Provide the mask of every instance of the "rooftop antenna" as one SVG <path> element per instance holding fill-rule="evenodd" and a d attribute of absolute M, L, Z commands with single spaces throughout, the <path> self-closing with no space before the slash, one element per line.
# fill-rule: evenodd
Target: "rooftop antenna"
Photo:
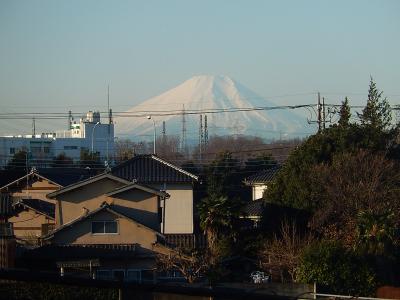
<path fill-rule="evenodd" d="M 33 117 L 32 120 L 32 137 L 35 137 L 36 133 L 35 124 L 35 117 Z"/>
<path fill-rule="evenodd" d="M 110 108 L 109 101 L 109 85 L 108 83 L 107 90 L 107 108 L 109 116 L 109 120 L 107 128 L 108 130 L 107 139 L 106 146 L 107 144 L 106 155 L 106 164 L 108 167 L 109 157 L 109 146 L 110 132 L 110 128 L 112 121 L 112 112 Z"/>
<path fill-rule="evenodd" d="M 73 120 L 72 116 L 72 112 L 73 111 L 69 110 L 68 115 L 68 119 L 67 130 L 70 130 L 72 127 L 72 118 Z"/>

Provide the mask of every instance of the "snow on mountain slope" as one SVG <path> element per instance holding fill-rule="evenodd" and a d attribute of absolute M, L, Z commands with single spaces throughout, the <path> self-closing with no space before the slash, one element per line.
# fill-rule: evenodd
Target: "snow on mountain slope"
<path fill-rule="evenodd" d="M 182 117 L 181 113 L 184 107 L 186 113 L 192 110 L 207 110 L 239 108 L 270 107 L 280 105 L 266 100 L 241 84 L 226 76 L 201 75 L 203 76 L 195 76 L 179 85 L 157 96 L 147 100 L 131 108 L 126 112 L 133 114 L 152 115 L 157 127 L 157 135 L 161 133 L 163 121 L 166 121 L 166 133 L 180 135 L 182 130 Z M 276 138 L 283 134 L 292 137 L 301 135 L 306 129 L 307 124 L 306 119 L 286 109 L 287 110 L 267 110 L 214 113 L 207 113 L 209 135 L 240 134 L 256 135 L 266 138 Z M 141 117 L 119 117 L 115 119 L 116 133 L 120 136 L 134 138 L 139 138 L 146 135 L 151 136 L 153 132 L 152 122 L 142 115 Z M 194 114 L 185 114 L 187 139 L 196 139 L 199 131 L 199 115 Z M 159 116 L 168 111 L 176 111 L 178 115 Z"/>

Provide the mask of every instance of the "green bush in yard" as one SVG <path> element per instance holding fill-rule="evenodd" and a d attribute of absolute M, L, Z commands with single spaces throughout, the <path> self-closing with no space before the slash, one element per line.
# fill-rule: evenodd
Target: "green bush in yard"
<path fill-rule="evenodd" d="M 369 263 L 364 257 L 359 256 L 354 252 L 343 247 L 340 243 L 323 241 L 313 244 L 303 251 L 299 268 L 297 281 L 307 283 L 316 283 L 318 291 L 343 295 L 362 296 L 373 296 L 376 289 L 376 284 L 375 271 Z"/>

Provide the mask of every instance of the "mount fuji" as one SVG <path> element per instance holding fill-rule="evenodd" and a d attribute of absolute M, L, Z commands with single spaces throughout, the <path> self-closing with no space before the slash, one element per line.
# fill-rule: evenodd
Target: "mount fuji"
<path fill-rule="evenodd" d="M 147 100 L 125 112 L 126 116 L 115 118 L 116 135 L 137 139 L 149 139 L 153 133 L 153 123 L 145 117 L 149 114 L 155 122 L 157 135 L 161 134 L 164 121 L 166 134 L 180 135 L 182 131 L 183 110 L 185 122 L 187 140 L 196 140 L 198 135 L 200 125 L 198 111 L 207 111 L 208 136 L 217 135 L 243 134 L 263 137 L 269 139 L 284 137 L 293 137 L 304 136 L 304 132 L 311 131 L 306 129 L 307 123 L 306 118 L 286 109 L 264 110 L 254 110 L 230 112 L 226 112 L 227 109 L 238 108 L 244 109 L 262 107 L 272 107 L 278 105 L 261 97 L 248 88 L 227 76 L 202 75 L 192 77 L 181 84 L 157 96 Z M 209 113 L 217 110 L 223 110 L 223 112 Z"/>

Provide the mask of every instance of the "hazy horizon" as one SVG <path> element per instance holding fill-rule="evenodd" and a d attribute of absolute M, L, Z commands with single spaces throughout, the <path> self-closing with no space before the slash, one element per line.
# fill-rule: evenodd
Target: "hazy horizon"
<path fill-rule="evenodd" d="M 200 2 L 176 1 L 61 1 L 17 1 L 1 0 L 0 6 L 0 107 L 2 112 L 84 112 L 88 110 L 104 110 L 107 106 L 107 86 L 110 85 L 110 105 L 116 111 L 123 111 L 176 86 L 195 75 L 208 74 L 230 76 L 253 90 L 266 99 L 284 105 L 316 102 L 316 92 L 320 91 L 328 103 L 339 103 L 348 95 L 352 105 L 364 105 L 371 75 L 392 104 L 400 104 L 400 61 L 397 56 L 400 51 L 400 1 L 395 1 L 275 1 L 204 1 Z M 5 120 L 0 118 L 0 135 L 30 133 L 32 119 Z M 65 128 L 66 121 L 36 120 L 38 132 Z"/>

